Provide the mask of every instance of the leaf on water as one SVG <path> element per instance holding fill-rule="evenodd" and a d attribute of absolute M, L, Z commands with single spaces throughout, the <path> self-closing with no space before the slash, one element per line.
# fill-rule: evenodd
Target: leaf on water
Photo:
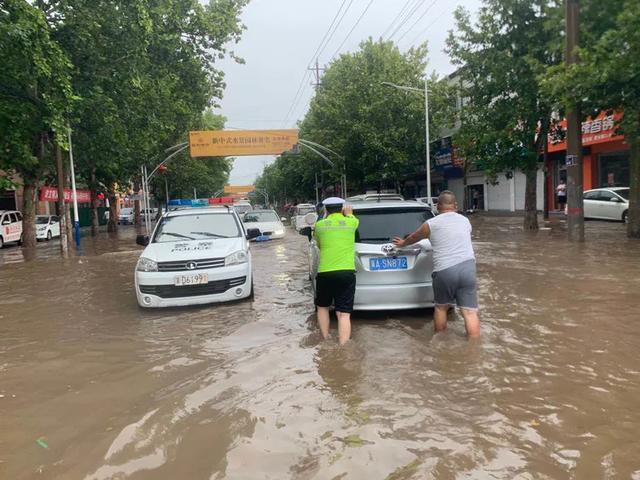
<path fill-rule="evenodd" d="M 366 444 L 368 444 L 373 443 L 362 439 L 359 435 L 350 435 L 342 439 L 342 440 L 347 446 L 352 447 L 361 447 L 365 445 Z"/>
<path fill-rule="evenodd" d="M 387 476 L 385 480 L 402 480 L 407 479 L 414 475 L 421 463 L 419 459 L 415 459 L 414 461 L 404 466 L 400 467 L 393 472 Z"/>
<path fill-rule="evenodd" d="M 331 437 L 332 437 L 333 433 L 332 431 L 326 431 L 320 438 L 321 440 L 325 440 Z"/>

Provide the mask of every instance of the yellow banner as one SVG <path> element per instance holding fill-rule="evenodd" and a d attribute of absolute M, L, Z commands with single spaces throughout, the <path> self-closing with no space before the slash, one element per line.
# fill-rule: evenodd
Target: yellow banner
<path fill-rule="evenodd" d="M 238 156 L 259 155 L 278 155 L 293 148 L 298 142 L 298 129 L 282 129 L 280 130 L 235 130 L 193 131 L 189 133 L 190 145 L 190 153 L 192 157 Z"/>
<path fill-rule="evenodd" d="M 229 194 L 247 194 L 254 191 L 256 186 L 252 185 L 239 186 L 235 185 L 226 185 L 224 188 L 224 193 Z"/>

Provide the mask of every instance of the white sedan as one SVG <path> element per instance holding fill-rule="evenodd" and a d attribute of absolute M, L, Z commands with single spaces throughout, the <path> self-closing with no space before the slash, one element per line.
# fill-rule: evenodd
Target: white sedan
<path fill-rule="evenodd" d="M 42 215 L 36 215 L 36 240 L 50 240 L 55 237 L 60 237 L 60 224 L 58 216 Z"/>
<path fill-rule="evenodd" d="M 584 208 L 584 218 L 601 219 L 623 221 L 628 221 L 629 198 L 629 187 L 612 187 L 610 188 L 603 188 L 595 189 L 584 192 L 583 196 Z"/>
<path fill-rule="evenodd" d="M 243 222 L 246 228 L 254 228 L 260 230 L 261 235 L 274 239 L 283 238 L 285 235 L 285 228 L 282 222 L 282 218 L 278 217 L 277 213 L 273 210 L 253 210 L 243 215 Z"/>

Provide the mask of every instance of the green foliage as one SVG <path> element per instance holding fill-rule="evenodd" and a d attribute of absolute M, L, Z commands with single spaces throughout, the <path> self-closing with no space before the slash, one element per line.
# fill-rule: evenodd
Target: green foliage
<path fill-rule="evenodd" d="M 328 147 L 344 158 L 330 156 L 337 166 L 333 169 L 320 157 L 304 148 L 299 156 L 285 155 L 266 168 L 258 183 L 259 188 L 266 188 L 271 196 L 276 195 L 302 200 L 314 197 L 315 174 L 323 175 L 326 183 L 338 181 L 343 169 L 347 177 L 350 191 L 358 192 L 367 186 L 396 185 L 396 181 L 424 167 L 425 141 L 424 95 L 420 92 L 406 92 L 383 84 L 383 82 L 423 89 L 427 52 L 426 44 L 403 53 L 392 43 L 369 39 L 361 44 L 357 52 L 342 55 L 327 68 L 306 115 L 300 126 L 300 137 Z M 435 75 L 430 78 L 430 127 L 433 133 L 449 123 L 447 112 L 452 104 L 445 83 L 438 80 Z"/>
<path fill-rule="evenodd" d="M 495 177 L 499 172 L 519 170 L 527 173 L 528 191 L 525 201 L 525 228 L 537 228 L 535 187 L 537 162 L 546 138 L 553 104 L 541 87 L 541 77 L 549 66 L 560 62 L 560 33 L 553 26 L 557 24 L 558 6 L 552 2 L 541 0 L 530 2 L 518 0 L 485 0 L 478 17 L 477 24 L 473 26 L 468 12 L 461 8 L 456 10 L 457 33 L 451 32 L 448 39 L 448 50 L 454 63 L 460 66 L 461 96 L 467 100 L 461 114 L 461 128 L 454 141 L 460 148 L 463 157 L 470 161 L 481 161 L 488 176 Z"/>
<path fill-rule="evenodd" d="M 27 182 L 36 181 L 47 166 L 49 160 L 46 155 L 54 131 L 61 133 L 54 139 L 60 143 L 65 144 L 66 128 L 66 113 L 73 101 L 70 78 L 71 66 L 68 58 L 59 46 L 51 37 L 51 32 L 42 12 L 23 0 L 5 0 L 0 7 L 0 95 L 0 169 L 9 173 L 16 170 Z"/>

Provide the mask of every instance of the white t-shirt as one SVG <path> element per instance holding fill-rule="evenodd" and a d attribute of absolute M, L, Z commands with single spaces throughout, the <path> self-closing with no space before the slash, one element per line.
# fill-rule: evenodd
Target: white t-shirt
<path fill-rule="evenodd" d="M 434 271 L 440 271 L 471 259 L 475 259 L 475 256 L 471 240 L 471 234 L 472 228 L 470 222 L 466 217 L 455 212 L 446 212 L 427 220 L 431 232 L 429 239 L 433 248 Z"/>

